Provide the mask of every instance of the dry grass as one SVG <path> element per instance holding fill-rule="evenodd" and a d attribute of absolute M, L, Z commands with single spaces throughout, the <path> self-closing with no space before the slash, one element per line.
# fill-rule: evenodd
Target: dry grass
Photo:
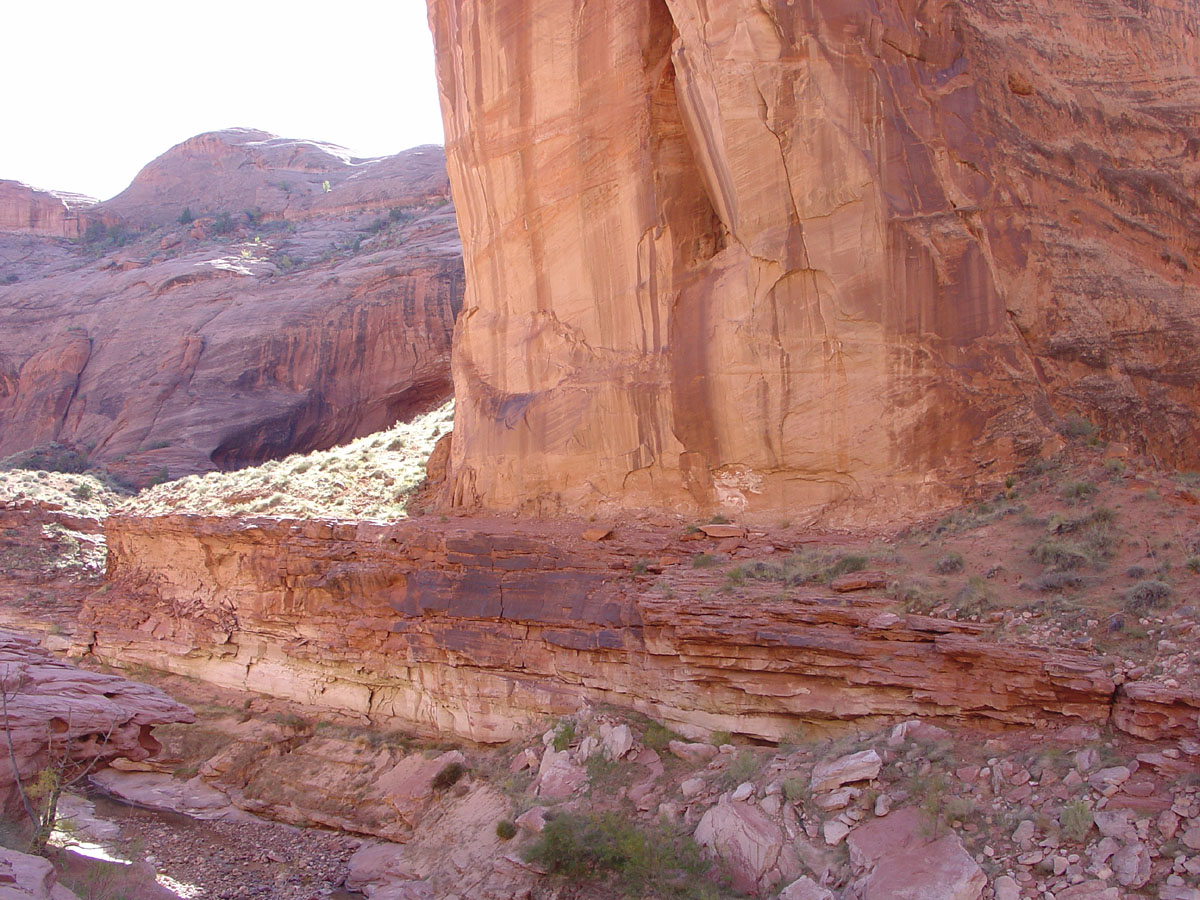
<path fill-rule="evenodd" d="M 126 499 L 126 495 L 117 492 L 109 484 L 92 474 L 64 473 L 24 469 L 0 469 L 0 503 L 25 500 L 32 500 L 42 504 L 51 504 L 59 506 L 66 512 L 73 515 L 100 518 L 105 517 L 110 509 Z"/>
<path fill-rule="evenodd" d="M 144 515 L 188 513 L 219 515 L 269 515 L 389 520 L 404 517 L 411 494 L 424 478 L 425 464 L 438 438 L 453 427 L 453 401 L 433 412 L 337 448 L 288 458 L 237 471 L 190 476 L 150 488 L 125 503 L 120 511 Z"/>

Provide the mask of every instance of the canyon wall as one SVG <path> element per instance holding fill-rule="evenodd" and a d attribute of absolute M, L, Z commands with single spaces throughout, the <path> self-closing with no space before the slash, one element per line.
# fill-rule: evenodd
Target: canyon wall
<path fill-rule="evenodd" d="M 88 211 L 97 202 L 92 198 L 76 194 L 40 190 L 12 180 L 0 180 L 0 232 L 38 235 L 59 238 L 76 238 L 84 233 L 89 220 L 101 220 L 100 214 L 88 215 Z"/>
<path fill-rule="evenodd" d="M 426 147 L 375 160 L 346 159 L 325 146 L 236 130 L 199 136 L 170 150 L 144 170 L 125 193 L 93 209 L 108 224 L 72 243 L 33 232 L 0 234 L 0 458 L 55 442 L 68 445 L 134 483 L 238 466 L 335 445 L 390 426 L 442 403 L 451 393 L 449 362 L 452 329 L 463 291 L 461 251 L 440 148 Z"/>
<path fill-rule="evenodd" d="M 622 0 L 577 4 L 554 0 L 428 0 L 446 128 L 448 167 L 464 242 L 468 285 L 453 357 L 457 414 L 448 506 L 542 513 L 648 507 L 765 515 L 837 506 L 852 520 L 880 519 L 995 484 L 1013 466 L 1055 443 L 1054 432 L 1076 416 L 1169 464 L 1200 465 L 1200 304 L 1197 184 L 1200 179 L 1200 10 L 1183 0 L 1062 4 L 1041 0 L 830 2 L 826 0 Z"/>
<path fill-rule="evenodd" d="M 423 518 L 392 525 L 274 518 L 240 519 L 176 515 L 150 518 L 117 515 L 108 519 L 109 584 L 87 600 L 74 649 L 120 665 L 141 664 L 265 694 L 484 742 L 505 741 L 544 717 L 570 714 L 589 701 L 635 709 L 694 736 L 721 729 L 776 741 L 800 722 L 832 722 L 915 715 L 1036 725 L 1109 722 L 1145 737 L 1194 736 L 1198 697 L 1156 685 L 1118 687 L 1100 656 L 988 638 L 988 626 L 891 612 L 886 598 L 847 599 L 815 588 L 785 599 L 720 591 L 724 573 L 691 566 L 694 543 L 679 551 L 661 530 L 630 531 L 600 544 L 585 541 L 575 526 L 537 528 L 494 519 L 473 520 L 470 527 Z"/>

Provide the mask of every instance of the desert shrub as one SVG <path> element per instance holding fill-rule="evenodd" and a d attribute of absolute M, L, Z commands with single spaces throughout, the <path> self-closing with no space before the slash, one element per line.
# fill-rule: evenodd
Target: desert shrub
<path fill-rule="evenodd" d="M 710 737 L 710 742 L 713 746 L 720 747 L 725 745 L 732 744 L 732 736 L 730 732 L 726 730 L 719 730 L 712 733 Z"/>
<path fill-rule="evenodd" d="M 1200 555 L 1193 555 L 1188 558 L 1185 564 L 1187 569 L 1193 573 L 1200 574 Z"/>
<path fill-rule="evenodd" d="M 793 774 L 785 777 L 782 786 L 785 799 L 793 804 L 802 805 L 811 797 L 811 787 L 809 781 L 800 775 Z"/>
<path fill-rule="evenodd" d="M 613 878 L 628 890 L 653 896 L 698 897 L 710 896 L 711 887 L 702 883 L 701 876 L 707 867 L 694 840 L 662 824 L 645 830 L 621 815 L 611 813 L 566 813 L 551 819 L 526 853 L 526 860 L 542 867 L 551 874 L 573 882 Z"/>
<path fill-rule="evenodd" d="M 505 819 L 498 822 L 496 826 L 495 832 L 498 838 L 503 841 L 511 840 L 517 833 L 517 826 L 510 820 Z"/>
<path fill-rule="evenodd" d="M 1081 586 L 1084 582 L 1084 577 L 1073 572 L 1063 571 L 1052 571 L 1020 584 L 1021 589 L 1040 593 L 1060 591 Z"/>
<path fill-rule="evenodd" d="M 869 561 L 867 556 L 855 554 L 844 554 L 831 564 L 825 572 L 826 579 L 831 579 L 842 575 L 861 571 L 865 569 Z"/>
<path fill-rule="evenodd" d="M 1072 541 L 1049 538 L 1045 538 L 1031 549 L 1031 554 L 1039 565 L 1061 571 L 1066 571 L 1082 568 L 1091 562 L 1091 557 L 1083 547 Z"/>
<path fill-rule="evenodd" d="M 0 460 L 0 469 L 19 469 L 76 474 L 84 472 L 88 467 L 87 456 L 72 447 L 55 442 L 20 452 Z"/>
<path fill-rule="evenodd" d="M 2 280 L 3 284 L 10 285 L 15 284 L 19 282 L 21 277 L 14 273 L 6 274 Z"/>
<path fill-rule="evenodd" d="M 434 777 L 431 782 L 431 786 L 435 791 L 440 792 L 447 790 L 458 782 L 467 771 L 465 766 L 458 762 L 451 762 L 442 768 Z"/>
<path fill-rule="evenodd" d="M 726 573 L 727 583 L 732 586 L 740 586 L 748 580 L 769 581 L 795 586 L 827 582 L 840 575 L 863 570 L 869 562 L 868 556 L 857 554 L 847 554 L 833 555 L 807 550 L 787 555 L 781 562 L 754 562 L 735 567 Z"/>
<path fill-rule="evenodd" d="M 556 727 L 553 739 L 553 746 L 555 750 L 560 752 L 568 749 L 575 738 L 576 734 L 576 729 L 575 722 L 569 719 L 565 719 L 560 721 Z"/>
<path fill-rule="evenodd" d="M 981 616 L 993 607 L 984 579 L 974 576 L 956 595 L 954 601 L 955 608 L 960 615 L 967 616 Z"/>
<path fill-rule="evenodd" d="M 1084 481 L 1069 481 L 1064 484 L 1062 488 L 1063 495 L 1066 499 L 1073 500 L 1085 500 L 1091 497 L 1097 493 L 1097 487 L 1090 482 Z"/>
<path fill-rule="evenodd" d="M 960 553 L 952 552 L 936 560 L 934 567 L 935 572 L 939 574 L 945 575 L 957 573 L 962 571 L 964 567 L 964 558 Z"/>
<path fill-rule="evenodd" d="M 1088 420 L 1080 416 L 1068 416 L 1062 423 L 1059 429 L 1061 434 L 1068 437 L 1087 439 L 1092 438 L 1097 432 L 1096 426 Z"/>
<path fill-rule="evenodd" d="M 395 222 L 407 221 L 412 218 L 412 213 L 402 207 L 397 206 L 389 209 L 388 217 L 390 221 Z"/>
<path fill-rule="evenodd" d="M 757 774 L 761 766 L 760 760 L 752 750 L 742 750 L 737 753 L 724 774 L 724 781 L 730 788 L 752 780 Z"/>
<path fill-rule="evenodd" d="M 190 208 L 190 207 L 185 206 L 177 220 L 178 224 L 185 226 L 191 224 L 194 220 L 194 216 Z"/>
<path fill-rule="evenodd" d="M 1093 813 L 1083 800 L 1075 800 L 1064 805 L 1060 813 L 1059 821 L 1062 834 L 1069 840 L 1082 843 L 1086 839 L 1094 821 Z"/>
<path fill-rule="evenodd" d="M 642 741 L 643 745 L 658 752 L 665 751 L 672 740 L 680 740 L 681 736 L 659 722 L 652 721 L 646 728 L 643 734 Z"/>
<path fill-rule="evenodd" d="M 94 491 L 91 485 L 86 483 L 80 483 L 72 491 L 73 495 L 78 499 L 85 501 L 89 500 L 94 496 Z"/>
<path fill-rule="evenodd" d="M 716 564 L 717 560 L 714 555 L 706 552 L 702 552 L 694 555 L 692 559 L 692 568 L 709 568 Z"/>
<path fill-rule="evenodd" d="M 222 212 L 217 214 L 211 229 L 214 234 L 221 235 L 228 234 L 234 230 L 234 221 L 232 215 L 227 212 Z"/>
<path fill-rule="evenodd" d="M 1162 581 L 1152 580 L 1142 580 L 1126 592 L 1124 600 L 1124 609 L 1133 614 L 1140 614 L 1152 609 L 1156 609 L 1165 606 L 1172 593 L 1171 587 Z"/>

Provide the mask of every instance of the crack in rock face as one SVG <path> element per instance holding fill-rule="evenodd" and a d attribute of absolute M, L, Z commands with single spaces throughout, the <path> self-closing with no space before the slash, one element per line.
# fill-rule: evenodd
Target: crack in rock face
<path fill-rule="evenodd" d="M 1035 0 L 933 4 L 665 0 L 575 5 L 554 1 L 429 0 L 446 121 L 448 166 L 464 235 L 468 288 L 453 357 L 458 416 L 447 502 L 449 506 L 542 513 L 644 507 L 768 516 L 807 510 L 859 524 L 954 501 L 1053 444 L 1062 416 L 1083 415 L 1113 438 L 1178 464 L 1200 462 L 1196 405 L 1200 294 L 1192 277 L 1200 212 L 1190 185 L 1200 168 L 1184 126 L 1200 107 L 1198 12 L 1181 0 L 1155 0 L 1126 15 Z M 1151 107 L 1101 73 L 1135 70 L 1162 95 Z M 729 489 L 731 471 L 751 476 L 755 489 Z"/>

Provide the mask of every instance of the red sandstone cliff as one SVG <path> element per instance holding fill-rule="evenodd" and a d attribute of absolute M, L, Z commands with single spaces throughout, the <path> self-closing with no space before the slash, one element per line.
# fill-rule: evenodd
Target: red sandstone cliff
<path fill-rule="evenodd" d="M 0 457 L 54 441 L 74 446 L 134 481 L 239 465 L 334 445 L 423 411 L 450 395 L 449 352 L 452 327 L 462 296 L 461 252 L 440 149 L 430 146 L 375 160 L 347 160 L 323 145 L 272 138 L 259 132 L 233 131 L 200 136 L 178 146 L 145 168 L 126 192 L 94 209 L 98 220 L 115 226 L 72 243 L 31 232 L 0 234 Z M 176 222 L 186 206 L 197 219 L 185 225 Z"/>
<path fill-rule="evenodd" d="M 1200 464 L 1200 304 L 1197 184 L 1200 179 L 1200 11 L 1181 0 L 1063 4 L 1040 0 L 936 2 L 619 0 L 579 5 L 556 0 L 429 0 L 447 134 L 448 164 L 465 246 L 468 288 L 453 355 L 457 408 L 450 505 L 538 511 L 641 506 L 769 512 L 853 500 L 861 517 L 948 499 L 1036 453 L 1070 414 L 1091 418 L 1109 435 L 1177 464 Z"/>
<path fill-rule="evenodd" d="M 0 233 L 11 233 L 30 234 L 66 238 L 76 238 L 84 232 L 87 224 L 86 211 L 96 203 L 95 199 L 83 195 L 39 190 L 13 180 L 0 180 Z"/>

